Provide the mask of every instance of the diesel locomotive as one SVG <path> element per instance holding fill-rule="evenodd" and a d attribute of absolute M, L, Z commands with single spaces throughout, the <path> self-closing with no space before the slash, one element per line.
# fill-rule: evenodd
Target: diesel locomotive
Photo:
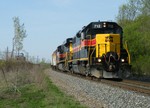
<path fill-rule="evenodd" d="M 130 73 L 130 67 L 131 69 L 130 60 L 130 55 L 127 47 L 127 43 L 123 44 L 123 30 L 121 26 L 114 22 L 102 21 L 103 22 L 97 21 L 99 22 L 92 22 L 86 26 L 85 26 L 79 31 L 77 33 L 74 37 L 70 38 L 68 38 L 59 46 L 57 48 L 53 53 L 52 56 L 52 67 L 59 70 L 82 74 L 86 76 L 92 76 L 98 78 L 120 78 L 127 77 Z"/>

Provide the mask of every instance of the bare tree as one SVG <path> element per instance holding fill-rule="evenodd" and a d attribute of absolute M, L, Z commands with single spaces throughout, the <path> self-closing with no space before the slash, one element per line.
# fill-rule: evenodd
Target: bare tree
<path fill-rule="evenodd" d="M 20 26 L 20 22 L 19 17 L 15 17 L 13 18 L 14 24 L 14 31 L 13 44 L 11 56 L 12 58 L 14 55 L 14 50 L 17 54 L 18 56 L 19 54 L 19 53 L 23 48 L 23 42 L 24 38 L 28 37 L 27 36 L 26 31 L 24 25 L 25 24 L 21 24 Z"/>
<path fill-rule="evenodd" d="M 124 24 L 125 23 L 126 24 L 128 22 L 135 20 L 135 19 L 138 15 L 142 14 L 141 9 L 143 6 L 143 2 L 142 4 L 141 0 L 128 0 L 130 1 L 126 4 L 124 4 L 119 8 L 119 12 L 117 17 L 117 21 L 122 24 L 123 23 Z"/>
<path fill-rule="evenodd" d="M 142 13 L 142 14 L 146 15 L 150 15 L 150 0 L 141 0 L 142 4 L 143 4 L 143 8 L 141 9 Z"/>

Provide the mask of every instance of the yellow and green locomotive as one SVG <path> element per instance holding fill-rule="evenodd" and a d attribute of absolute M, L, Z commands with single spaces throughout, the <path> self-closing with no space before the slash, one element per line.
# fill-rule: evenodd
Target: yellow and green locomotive
<path fill-rule="evenodd" d="M 126 44 L 124 48 L 123 41 L 123 31 L 122 29 L 117 23 L 104 21 L 105 22 L 92 22 L 86 26 L 84 26 L 73 38 L 69 38 L 61 45 L 62 46 L 57 48 L 57 53 L 59 53 L 56 58 L 62 59 L 64 59 L 57 62 L 57 65 L 60 70 L 64 70 L 69 71 L 76 73 L 82 74 L 88 76 L 93 76 L 99 78 L 121 78 L 124 76 L 128 75 L 130 70 L 130 55 L 127 48 Z M 61 53 L 64 56 L 60 56 Z"/>

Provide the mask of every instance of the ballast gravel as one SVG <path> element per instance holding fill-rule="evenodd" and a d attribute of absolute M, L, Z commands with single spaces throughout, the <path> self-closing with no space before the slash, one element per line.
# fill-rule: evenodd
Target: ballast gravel
<path fill-rule="evenodd" d="M 57 86 L 64 92 L 69 95 L 74 96 L 80 103 L 85 105 L 89 108 L 150 108 L 150 96 L 146 96 L 146 95 L 136 93 L 132 91 L 124 90 L 120 88 L 116 87 L 113 87 L 99 82 L 95 82 L 83 79 L 69 75 L 68 75 L 64 73 L 54 71 L 50 69 L 46 71 L 46 74 L 49 75 L 49 76 L 53 83 Z"/>

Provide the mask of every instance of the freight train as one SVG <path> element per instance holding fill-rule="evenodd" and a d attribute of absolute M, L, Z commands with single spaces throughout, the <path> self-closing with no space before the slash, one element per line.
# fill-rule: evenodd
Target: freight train
<path fill-rule="evenodd" d="M 51 64 L 53 68 L 58 69 L 62 71 L 67 71 L 69 72 L 81 74 L 86 76 L 90 76 L 98 78 L 122 78 L 128 76 L 130 73 L 131 66 L 130 63 L 130 55 L 127 46 L 127 44 L 123 44 L 123 30 L 121 26 L 120 26 L 115 22 L 101 21 L 103 22 L 97 21 L 99 22 L 92 22 L 85 26 L 79 31 L 78 31 L 74 37 L 68 38 L 60 45 L 55 50 L 52 55 L 52 62 Z"/>

